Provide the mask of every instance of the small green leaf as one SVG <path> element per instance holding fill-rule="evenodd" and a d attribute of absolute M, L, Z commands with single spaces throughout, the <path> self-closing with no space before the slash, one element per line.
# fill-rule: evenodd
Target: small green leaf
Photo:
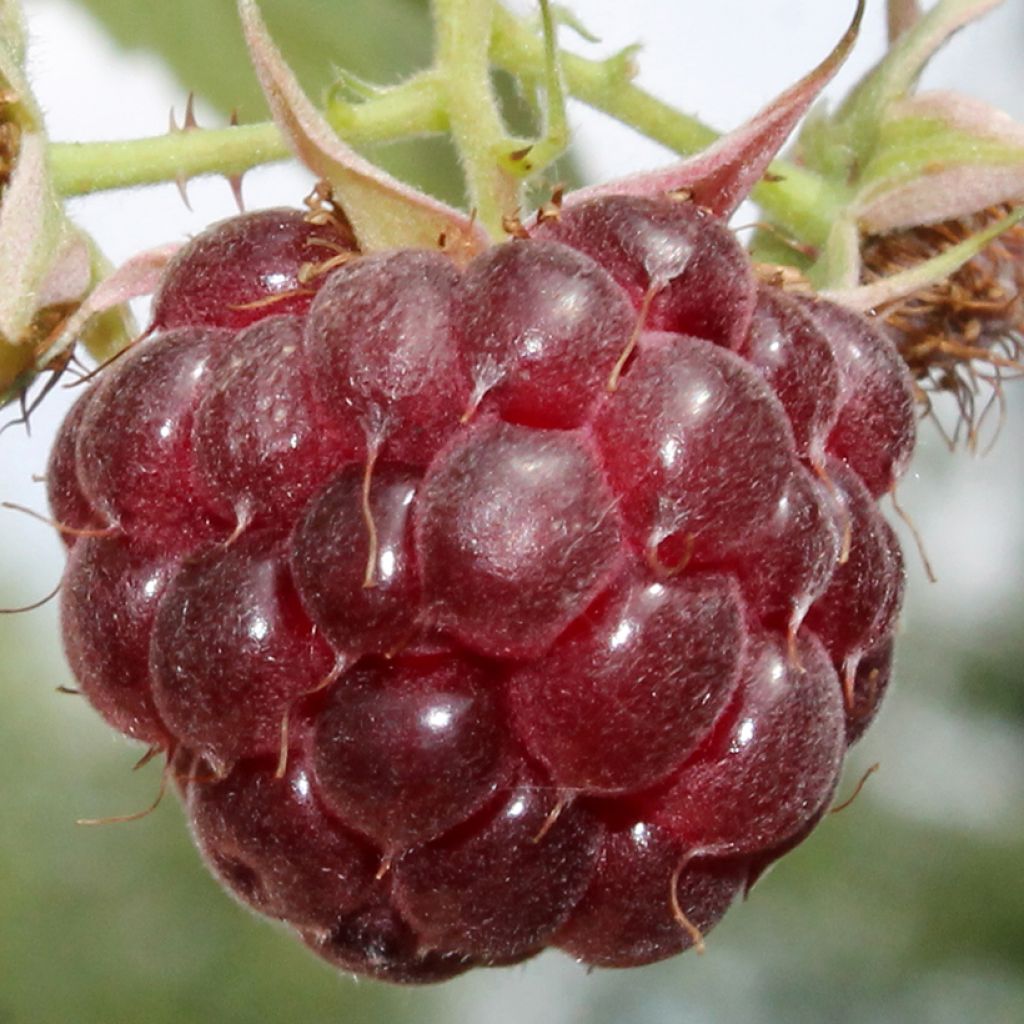
<path fill-rule="evenodd" d="M 834 288 L 850 288 L 859 280 L 861 268 L 860 243 L 860 234 L 856 221 L 845 211 L 834 223 L 821 256 L 808 271 L 809 278 L 817 289 Z"/>
<path fill-rule="evenodd" d="M 69 331 L 66 326 L 74 321 L 81 329 L 89 317 L 78 317 L 87 294 L 110 269 L 90 238 L 69 220 L 52 184 L 48 159 L 48 144 L 40 112 L 24 75 L 24 27 L 19 3 L 0 0 L 0 85 L 7 101 L 0 107 L 9 139 L 0 172 L 0 345 L 0 406 L 23 396 L 37 372 L 79 340 L 102 358 L 127 344 L 131 336 L 130 314 L 115 303 L 93 310 L 99 314 L 84 331 Z"/>
<path fill-rule="evenodd" d="M 600 37 L 590 31 L 579 17 L 568 6 L 554 3 L 551 7 L 551 13 L 557 25 L 563 25 L 571 30 L 584 41 L 594 44 L 601 43 Z"/>
<path fill-rule="evenodd" d="M 883 59 L 866 75 L 849 95 L 832 120 L 827 146 L 817 146 L 814 150 L 824 158 L 819 170 L 831 177 L 844 178 L 869 160 L 877 142 L 879 127 L 891 104 L 903 98 L 912 90 L 925 66 L 934 55 L 956 32 L 1000 4 L 1004 0 L 942 0 L 900 34 Z"/>

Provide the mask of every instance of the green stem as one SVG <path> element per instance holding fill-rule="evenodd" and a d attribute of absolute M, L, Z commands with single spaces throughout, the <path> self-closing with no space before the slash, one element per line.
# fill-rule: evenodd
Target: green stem
<path fill-rule="evenodd" d="M 212 173 L 228 175 L 240 174 L 257 165 L 285 159 L 291 154 L 273 123 L 210 130 L 206 129 L 126 141 L 75 143 L 51 143 L 49 150 L 51 175 L 56 191 L 66 197 L 106 190 L 162 182 Z"/>
<path fill-rule="evenodd" d="M 325 113 L 333 128 L 349 142 L 360 144 L 389 141 L 399 137 L 441 133 L 450 129 L 445 103 L 445 88 L 442 79 L 431 69 L 418 74 L 399 85 L 378 91 L 375 95 L 355 103 L 348 103 L 336 98 L 328 102 Z"/>
<path fill-rule="evenodd" d="M 206 174 L 236 175 L 260 165 L 289 158 L 292 153 L 272 122 L 215 129 L 196 129 L 136 140 L 81 143 L 51 143 L 49 153 L 52 180 L 58 193 L 67 197 L 112 189 L 184 179 Z M 397 137 L 442 132 L 447 128 L 439 81 L 428 71 L 363 102 L 350 104 L 334 98 L 324 112 L 335 130 L 354 146 L 391 140 Z"/>
<path fill-rule="evenodd" d="M 543 79 L 550 62 L 543 39 L 494 0 L 433 0 L 437 37 L 435 67 L 358 103 L 330 100 L 324 113 L 340 136 L 355 146 L 450 130 L 462 160 L 473 208 L 487 229 L 500 238 L 503 216 L 516 212 L 521 194 L 509 157 L 523 141 L 510 138 L 501 119 L 490 76 L 490 62 L 521 78 Z M 59 194 L 67 196 L 213 174 L 238 175 L 257 165 L 289 158 L 289 149 L 272 122 L 219 129 L 201 129 L 130 141 L 51 144 L 49 152 L 53 182 Z M 678 111 L 635 84 L 632 48 L 606 60 L 593 61 L 568 53 L 561 54 L 561 70 L 568 93 L 682 155 L 698 152 L 717 140 L 719 134 L 696 118 Z M 773 179 L 760 183 L 753 196 L 772 216 L 777 225 L 801 241 L 821 247 L 847 198 L 842 189 L 809 170 L 778 160 L 769 168 Z"/>
<path fill-rule="evenodd" d="M 678 153 L 688 155 L 704 149 L 719 137 L 718 133 L 694 117 L 676 109 L 632 83 L 635 71 L 632 47 L 607 60 L 595 61 L 564 52 L 561 67 L 570 95 L 606 113 Z M 803 241 L 816 245 L 823 244 L 838 210 L 842 207 L 845 196 L 831 184 L 812 172 L 781 160 L 770 165 L 771 176 L 781 180 L 760 183 L 753 197 L 773 215 L 779 225 Z M 496 65 L 514 74 L 539 74 L 544 68 L 543 42 L 521 21 L 499 6 L 496 10 L 491 54 Z"/>
<path fill-rule="evenodd" d="M 518 212 L 520 201 L 519 183 L 504 167 L 504 159 L 511 148 L 509 135 L 502 120 L 492 83 L 489 53 L 495 0 L 433 0 L 432 6 L 436 37 L 435 72 L 442 84 L 451 135 L 462 164 L 471 206 L 481 224 L 495 237 L 503 237 L 503 218 Z"/>

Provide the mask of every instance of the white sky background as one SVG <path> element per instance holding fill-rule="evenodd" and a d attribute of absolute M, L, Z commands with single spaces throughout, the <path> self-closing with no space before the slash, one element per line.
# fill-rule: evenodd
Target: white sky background
<path fill-rule="evenodd" d="M 592 48 L 564 30 L 563 43 L 583 53 L 607 54 L 637 40 L 646 44 L 640 58 L 640 81 L 654 92 L 724 129 L 735 125 L 820 60 L 844 30 L 853 3 L 818 0 L 571 0 L 570 5 L 602 43 Z M 1020 569 L 1024 547 L 1024 382 L 1008 388 L 1012 416 L 994 453 L 984 460 L 947 456 L 930 426 L 923 427 L 920 460 L 901 493 L 923 533 L 941 582 L 929 587 L 909 543 L 910 591 L 907 614 L 912 627 L 962 635 L 965 643 L 1019 626 L 1022 589 Z M 87 14 L 63 0 L 26 0 L 32 35 L 32 78 L 54 139 L 85 140 L 158 134 L 165 129 L 169 108 L 183 109 L 188 88 L 144 55 L 119 53 Z M 967 823 L 1001 818 L 1011 795 L 991 782 L 1023 774 L 1014 754 L 987 734 L 962 753 L 938 720 L 927 730 L 938 750 L 923 751 L 925 736 L 901 740 L 906 767 L 890 762 L 891 771 L 874 786 L 876 797 L 905 803 L 907 812 L 940 818 L 963 813 Z M 116 263 L 149 246 L 185 237 L 235 210 L 227 184 L 216 179 L 189 186 L 194 212 L 186 210 L 173 184 L 76 200 L 71 212 Z M 958 37 L 928 72 L 925 85 L 957 88 L 993 102 L 1024 120 L 1024 1 L 1010 0 L 984 22 Z M 13 512 L 0 510 L 1 571 L 18 576 L 5 595 L 29 602 L 50 590 L 60 575 L 64 554 L 49 529 Z M 669 153 L 593 112 L 573 106 L 574 145 L 589 181 L 612 177 L 669 161 Z M 66 391 L 46 402 L 34 419 L 32 439 L 12 429 L 0 441 L 0 497 L 45 511 L 43 488 L 30 475 L 44 472 L 47 448 L 70 396 Z M 244 186 L 249 207 L 300 203 L 311 179 L 299 169 L 273 168 L 247 175 Z M 884 3 L 872 0 L 860 45 L 830 92 L 840 94 L 879 56 L 884 40 Z M 199 122 L 216 125 L 220 118 L 198 105 Z M 520 1001 L 516 1018 L 526 1019 L 530 1008 Z M 488 1003 L 492 1011 L 509 1004 L 498 998 Z M 932 777 L 928 764 L 949 774 Z M 56 619 L 53 606 L 37 614 Z"/>

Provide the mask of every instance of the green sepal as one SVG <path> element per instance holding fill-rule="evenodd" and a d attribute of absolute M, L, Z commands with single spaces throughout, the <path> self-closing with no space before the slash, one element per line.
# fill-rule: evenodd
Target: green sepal
<path fill-rule="evenodd" d="M 882 125 L 874 157 L 863 170 L 854 206 L 863 230 L 873 233 L 958 218 L 991 206 L 1013 201 L 1024 194 L 1024 128 L 1005 114 L 980 101 L 950 92 L 926 93 L 894 104 Z"/>
<path fill-rule="evenodd" d="M 823 292 L 825 296 L 846 306 L 864 312 L 869 312 L 912 295 L 951 277 L 1001 235 L 1024 220 L 1024 206 L 1020 206 L 986 228 L 911 268 L 870 283 L 851 287 L 826 288 Z"/>
<path fill-rule="evenodd" d="M 874 157 L 882 125 L 892 105 L 911 93 L 929 59 L 960 29 L 1000 4 L 1003 0 L 941 0 L 936 5 L 908 28 L 892 43 L 886 55 L 855 87 L 828 122 L 816 121 L 809 124 L 798 141 L 801 157 L 815 170 L 833 180 L 851 182 Z"/>

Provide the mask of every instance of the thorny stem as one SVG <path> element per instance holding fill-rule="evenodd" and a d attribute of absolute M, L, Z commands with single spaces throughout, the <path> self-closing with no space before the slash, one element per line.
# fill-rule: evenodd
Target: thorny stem
<path fill-rule="evenodd" d="M 519 175 L 509 172 L 509 155 L 525 141 L 511 138 L 502 123 L 490 78 L 490 64 L 525 80 L 542 81 L 551 64 L 544 40 L 522 19 L 515 17 L 494 0 L 432 0 L 437 33 L 435 67 L 353 104 L 336 97 L 328 102 L 324 113 L 339 135 L 356 147 L 416 135 L 450 131 L 460 152 L 473 205 L 485 226 L 500 238 L 502 215 L 516 212 Z M 189 178 L 205 174 L 239 175 L 252 167 L 289 158 L 289 149 L 272 122 L 215 129 L 198 129 L 136 140 L 80 143 L 51 143 L 49 151 L 52 180 L 59 194 L 67 196 Z M 705 149 L 719 134 L 698 119 L 674 108 L 634 83 L 635 68 L 632 47 L 605 60 L 594 60 L 560 52 L 560 68 L 567 94 L 606 113 L 683 156 Z M 821 246 L 845 198 L 838 189 L 813 172 L 779 160 L 770 166 L 770 177 L 755 189 L 754 197 L 782 228 L 804 243 Z"/>
<path fill-rule="evenodd" d="M 290 150 L 273 123 L 268 123 L 176 132 L 156 137 L 122 141 L 79 143 L 52 143 L 49 149 L 51 175 L 56 190 L 65 197 L 112 189 L 170 181 L 213 173 L 231 176 L 260 165 L 289 158 Z M 356 105 L 333 100 L 324 113 L 337 132 L 355 145 L 413 135 L 446 131 L 447 123 L 436 78 L 428 71 Z"/>
<path fill-rule="evenodd" d="M 287 158 L 289 154 L 286 144 L 272 122 L 211 130 L 205 129 L 134 140 L 79 143 L 56 142 L 50 144 L 49 153 L 52 180 L 57 192 L 65 196 L 74 196 L 113 189 L 171 181 L 178 177 L 189 178 L 207 173 L 240 174 L 255 166 Z"/>

